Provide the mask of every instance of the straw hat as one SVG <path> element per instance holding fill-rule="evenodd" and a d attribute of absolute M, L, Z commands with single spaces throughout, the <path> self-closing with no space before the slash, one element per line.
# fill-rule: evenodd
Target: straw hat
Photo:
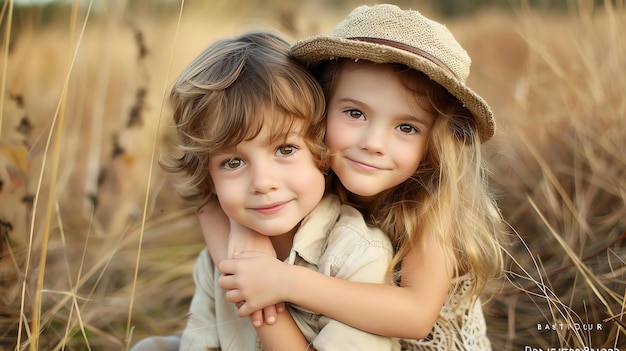
<path fill-rule="evenodd" d="M 372 6 L 361 6 L 355 9 L 327 36 L 315 36 L 296 42 L 291 49 L 291 54 L 299 60 L 313 67 L 325 60 L 337 58 L 363 59 L 378 63 L 399 63 L 423 72 L 446 89 L 464 104 L 478 122 L 479 136 L 482 143 L 489 140 L 495 132 L 495 124 L 492 111 L 486 102 L 465 84 L 470 69 L 471 59 L 445 26 L 421 15 L 418 11 L 401 9 L 394 5 L 383 4 Z"/>

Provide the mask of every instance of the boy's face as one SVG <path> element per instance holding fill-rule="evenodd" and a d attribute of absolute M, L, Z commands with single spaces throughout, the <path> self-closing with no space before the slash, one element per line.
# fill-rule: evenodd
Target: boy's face
<path fill-rule="evenodd" d="M 300 130 L 296 130 L 285 138 L 281 137 L 270 143 L 268 128 L 264 126 L 260 134 L 251 140 L 242 142 L 235 148 L 211 156 L 210 168 L 209 172 L 214 184 L 214 189 L 223 210 L 232 220 L 259 233 L 270 236 L 275 236 L 294 233 L 299 223 L 321 200 L 325 185 L 324 176 L 313 161 L 313 157 L 302 136 L 295 134 Z"/>
<path fill-rule="evenodd" d="M 415 173 L 425 153 L 433 119 L 435 113 L 425 95 L 427 82 L 420 81 L 412 82 L 417 92 L 409 92 L 391 66 L 363 61 L 354 62 L 347 61 L 343 66 L 328 104 L 327 128 L 325 142 L 331 153 L 331 167 L 345 187 L 354 194 L 364 197 L 374 196 L 403 182 Z"/>

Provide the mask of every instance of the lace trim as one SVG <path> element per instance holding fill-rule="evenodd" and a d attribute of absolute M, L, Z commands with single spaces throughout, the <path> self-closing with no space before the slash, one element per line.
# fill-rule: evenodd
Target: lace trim
<path fill-rule="evenodd" d="M 402 350 L 413 351 L 431 351 L 435 350 L 456 351 L 491 351 L 491 345 L 486 333 L 486 324 L 480 299 L 465 298 L 471 283 L 469 276 L 465 275 L 453 280 L 452 286 L 456 288 L 449 296 L 441 311 L 438 319 L 427 338 L 419 340 L 400 340 Z"/>

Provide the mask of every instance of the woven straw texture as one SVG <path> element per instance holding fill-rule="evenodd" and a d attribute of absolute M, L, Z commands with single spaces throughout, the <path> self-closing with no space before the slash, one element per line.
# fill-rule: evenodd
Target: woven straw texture
<path fill-rule="evenodd" d="M 426 18 L 417 11 L 401 9 L 394 5 L 383 4 L 372 6 L 361 6 L 352 11 L 328 36 L 314 36 L 295 43 L 291 50 L 292 55 L 301 61 L 311 66 L 316 65 L 323 61 L 338 58 L 361 59 L 379 63 L 400 63 L 425 73 L 433 80 L 444 87 L 465 105 L 476 119 L 479 129 L 479 135 L 482 142 L 489 140 L 495 132 L 495 124 L 492 111 L 486 102 L 465 84 L 470 71 L 471 60 L 467 53 L 455 39 L 453 35 L 444 25 Z"/>

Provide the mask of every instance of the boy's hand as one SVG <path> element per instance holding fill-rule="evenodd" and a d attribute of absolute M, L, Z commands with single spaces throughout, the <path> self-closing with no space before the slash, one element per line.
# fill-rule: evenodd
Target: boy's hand
<path fill-rule="evenodd" d="M 250 314 L 250 318 L 254 327 L 259 328 L 265 324 L 270 325 L 275 324 L 279 313 L 285 312 L 285 307 L 284 303 L 277 303 L 277 304 L 269 306 L 261 310 L 258 310 Z M 243 306 L 243 302 L 236 305 L 240 306 L 239 307 Z"/>

